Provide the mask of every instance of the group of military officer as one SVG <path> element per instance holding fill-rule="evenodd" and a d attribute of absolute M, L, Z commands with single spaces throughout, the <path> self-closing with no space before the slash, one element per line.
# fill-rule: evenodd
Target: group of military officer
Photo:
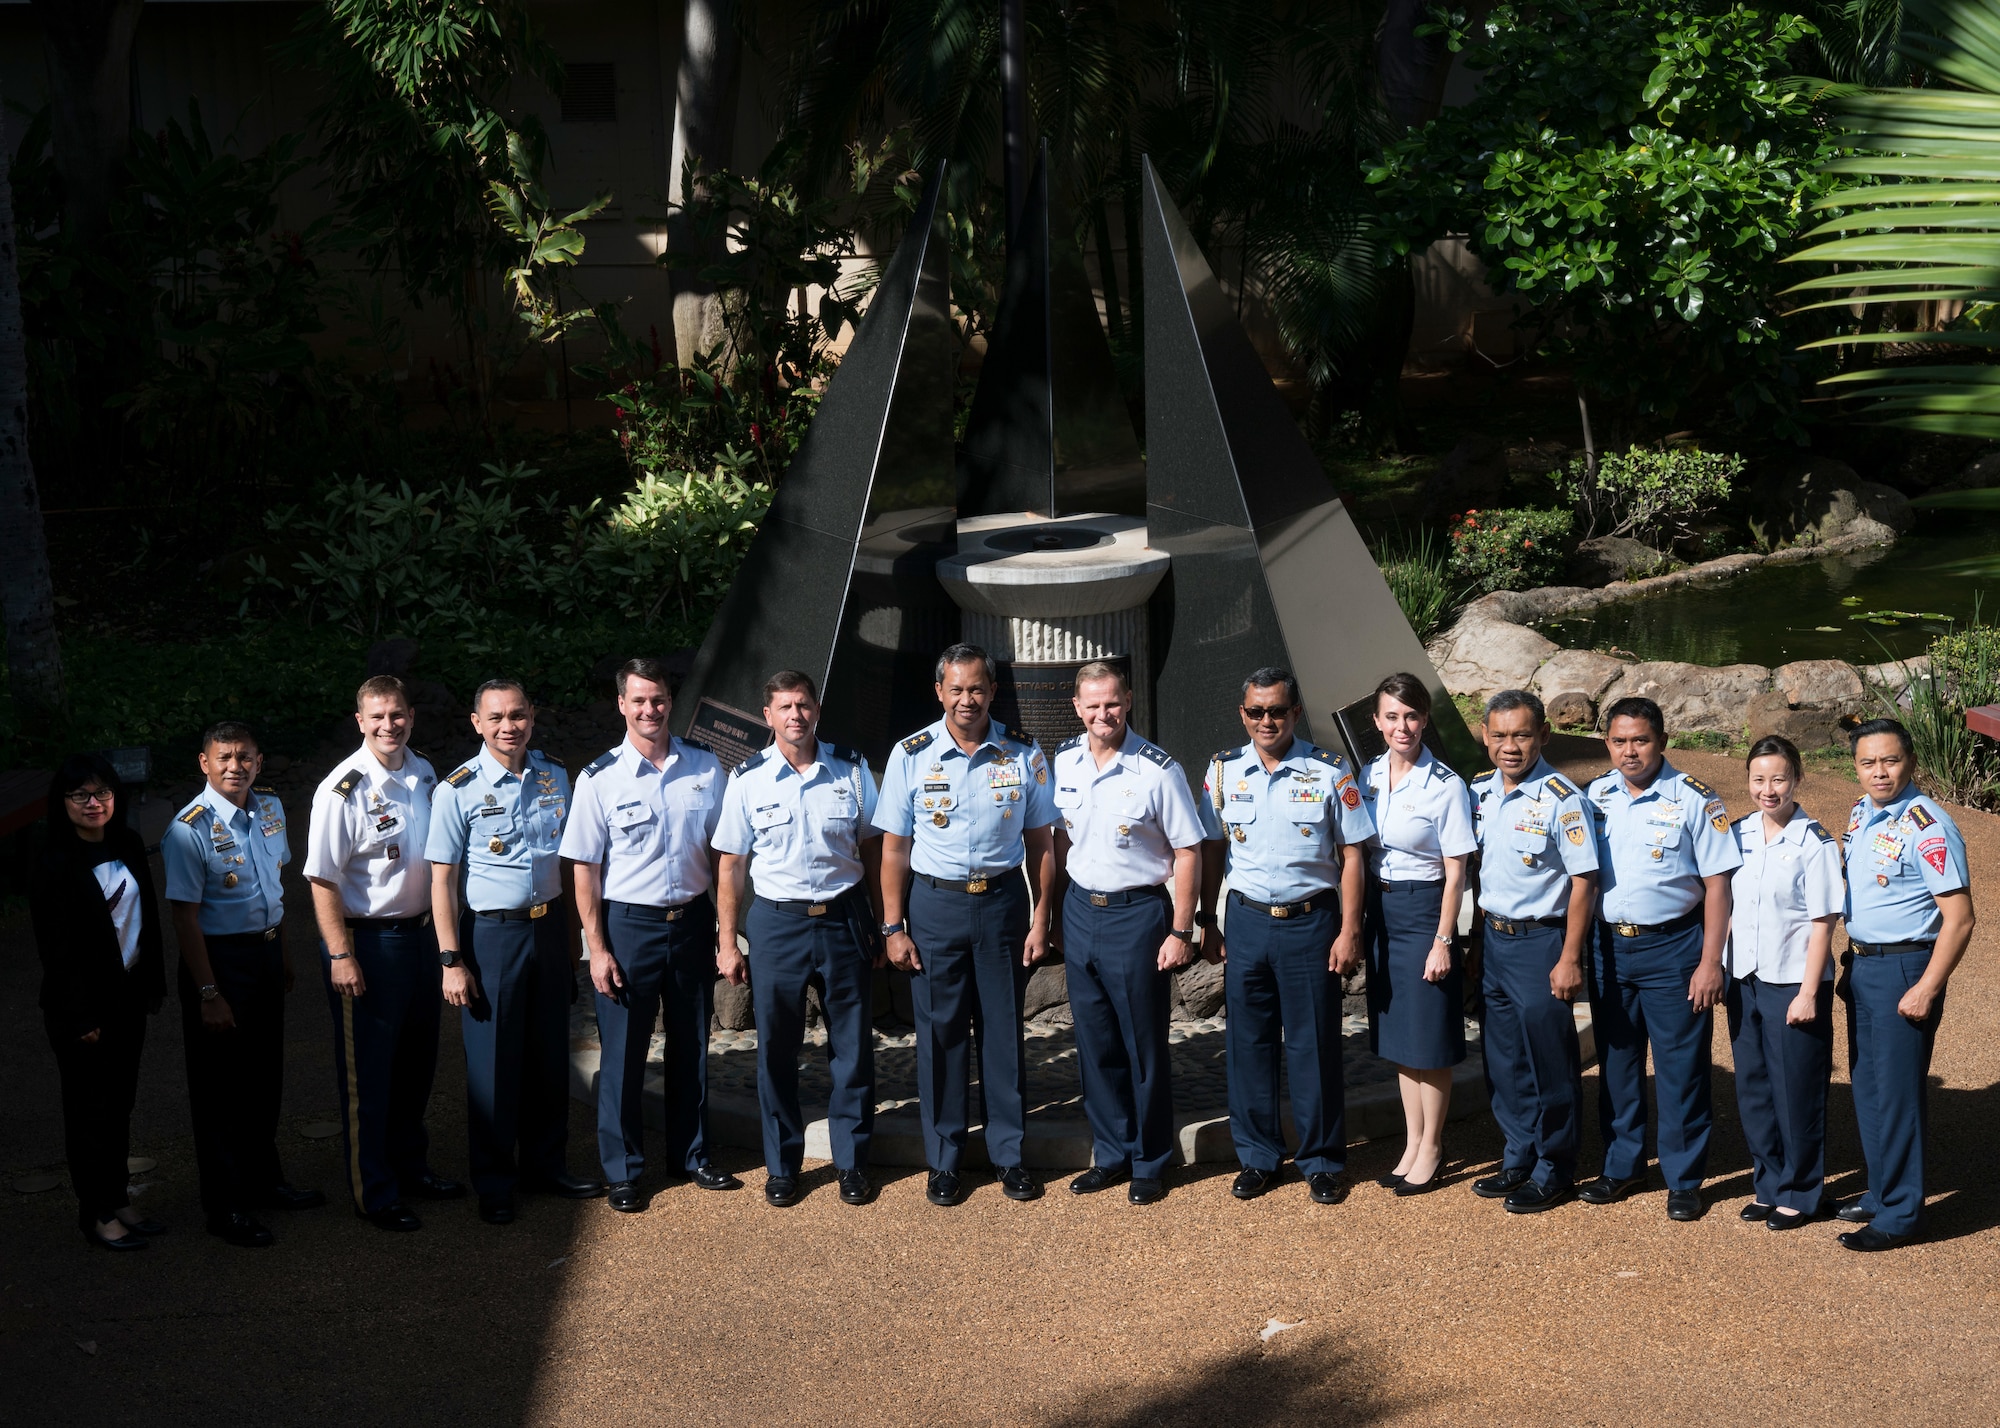
<path fill-rule="evenodd" d="M 532 744 L 534 707 L 518 682 L 490 680 L 474 696 L 479 755 L 442 778 L 409 745 L 412 709 L 398 680 L 370 678 L 356 697 L 362 744 L 315 792 L 307 856 L 334 1035 L 345 1159 L 355 1211 L 388 1231 L 421 1228 L 409 1201 L 465 1195 L 430 1168 L 423 1120 L 435 1066 L 441 998 L 463 1015 L 471 1178 L 483 1220 L 511 1222 L 518 1188 L 645 1209 L 642 1094 L 655 1019 L 665 1028 L 666 1173 L 715 1191 L 741 1187 L 712 1163 L 706 1125 L 706 1050 L 715 976 L 752 984 L 768 1202 L 798 1202 L 805 1128 L 796 1081 L 811 989 L 819 991 L 833 1082 L 828 1126 L 842 1200 L 866 1204 L 873 1112 L 872 972 L 887 961 L 910 975 L 929 1201 L 960 1201 L 977 1054 L 986 1150 L 1007 1198 L 1034 1200 L 1044 1188 L 1025 1160 L 1024 994 L 1034 967 L 1062 948 L 1094 1159 L 1073 1193 L 1124 1185 L 1133 1204 L 1159 1201 L 1175 1151 L 1168 1041 L 1171 975 L 1199 955 L 1226 964 L 1228 1097 L 1243 1200 L 1270 1189 L 1286 1159 L 1279 1070 L 1288 1069 L 1298 1167 L 1315 1202 L 1345 1195 L 1340 974 L 1359 965 L 1371 817 L 1347 760 L 1297 737 L 1301 695 L 1286 670 L 1258 669 L 1243 682 L 1244 745 L 1214 756 L 1198 802 L 1179 764 L 1130 728 L 1131 691 L 1117 666 L 1093 662 L 1076 676 L 1077 735 L 1054 754 L 991 718 L 997 670 L 982 649 L 955 644 L 935 666 L 942 718 L 892 746 L 879 789 L 864 758 L 818 738 L 818 691 L 803 673 L 775 673 L 763 690 L 773 742 L 726 773 L 712 753 L 669 734 L 672 693 L 656 661 L 630 660 L 616 676 L 626 739 L 571 778 Z M 1501 1168 L 1473 1186 L 1517 1213 L 1624 1198 L 1645 1173 L 1645 1057 L 1652 1048 L 1669 1216 L 1697 1218 L 1708 1146 L 1710 1010 L 1721 998 L 1735 840 L 1714 792 L 1665 763 L 1665 721 L 1650 700 L 1622 700 L 1607 712 L 1613 769 L 1582 793 L 1543 760 L 1549 726 L 1534 695 L 1509 690 L 1489 702 L 1484 733 L 1495 767 L 1467 789 L 1481 851 L 1487 1079 L 1506 1146 Z M 275 1147 L 285 982 L 278 878 L 290 850 L 248 729 L 212 728 L 201 758 L 210 783 L 174 824 L 165 854 L 177 928 L 204 1205 L 212 1230 L 237 1244 L 270 1243 L 254 1211 L 324 1201 L 283 1183 Z M 1908 768 L 1857 804 L 1848 839 L 1872 838 L 1874 872 L 1849 891 L 1857 955 L 1902 958 L 1851 978 L 1878 1061 L 1854 1075 L 1872 1181 L 1856 1220 L 1894 1214 L 1885 1244 L 1908 1236 L 1921 1200 L 1921 1099 L 1942 988 L 1971 928 L 1944 899 L 1967 886 L 1961 842 L 1939 859 L 1918 834 L 1950 819 L 1908 789 Z M 568 1027 L 580 930 L 603 1050 L 596 1094 L 601 1180 L 567 1171 Z M 1582 1085 L 1572 1002 L 1588 989 L 1602 1058 L 1603 1174 L 1576 1186 Z M 1916 1017 L 1897 987 L 1926 986 L 1936 982 Z M 1887 811 L 1909 824 L 1910 838 L 1872 830 Z M 1894 1012 L 1918 1027 L 1914 1039 L 1883 1023 Z"/>

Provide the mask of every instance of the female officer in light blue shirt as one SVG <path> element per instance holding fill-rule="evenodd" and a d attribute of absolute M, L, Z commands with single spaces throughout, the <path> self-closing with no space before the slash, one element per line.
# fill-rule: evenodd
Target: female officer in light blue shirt
<path fill-rule="evenodd" d="M 1420 1194 L 1440 1184 L 1443 1127 L 1449 1107 L 1452 1067 L 1465 1060 L 1462 971 L 1452 946 L 1469 857 L 1477 849 L 1468 790 L 1458 775 L 1435 759 L 1421 742 L 1432 709 L 1429 691 L 1414 675 L 1398 672 L 1377 685 L 1374 719 L 1389 748 L 1365 770 L 1360 784 L 1375 827 L 1366 913 L 1367 988 L 1371 1049 L 1398 1067 L 1407 1143 L 1394 1171 L 1380 1182 L 1401 1196 Z"/>
<path fill-rule="evenodd" d="M 1740 1118 L 1753 1161 L 1754 1200 L 1740 1211 L 1741 1218 L 1780 1231 L 1806 1223 L 1819 1213 L 1824 1169 L 1825 1108 L 1832 1061 L 1832 997 L 1831 934 L 1846 899 L 1839 850 L 1831 834 L 1797 808 L 1795 793 L 1801 777 L 1800 754 L 1791 742 L 1775 734 L 1756 741 L 1748 755 L 1749 792 L 1756 809 L 1731 826 L 1743 860 L 1732 876 L 1732 919 L 1725 957 L 1732 981 L 1725 996 Z"/>

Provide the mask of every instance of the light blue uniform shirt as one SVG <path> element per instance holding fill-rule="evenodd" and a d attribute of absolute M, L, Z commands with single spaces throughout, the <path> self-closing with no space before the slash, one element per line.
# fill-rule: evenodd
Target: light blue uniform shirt
<path fill-rule="evenodd" d="M 1172 871 L 1174 849 L 1195 847 L 1204 839 L 1201 821 L 1183 770 L 1166 752 L 1128 728 L 1118 751 L 1100 769 L 1082 734 L 1062 745 L 1053 764 L 1054 801 L 1070 843 L 1064 868 L 1070 880 L 1088 891 L 1111 892 L 1164 885 Z"/>
<path fill-rule="evenodd" d="M 770 746 L 739 763 L 729 777 L 712 843 L 719 852 L 751 857 L 750 871 L 757 895 L 776 901 L 828 902 L 856 887 L 863 878 L 860 841 L 877 835 L 869 823 L 877 809 L 877 786 L 860 754 L 819 740 L 815 760 L 803 771 L 794 769 L 779 750 Z"/>
<path fill-rule="evenodd" d="M 1267 771 L 1254 743 L 1220 753 L 1211 760 L 1198 809 L 1205 838 L 1225 843 L 1230 888 L 1255 901 L 1271 904 L 1297 903 L 1340 885 L 1339 847 L 1364 845 L 1375 832 L 1356 782 L 1343 756 L 1295 738 L 1275 767 Z"/>
<path fill-rule="evenodd" d="M 1846 916 L 1849 939 L 1869 944 L 1933 940 L 1943 921 L 1935 897 L 1969 887 L 1969 875 L 1963 837 L 1946 811 L 1911 785 L 1887 805 L 1878 809 L 1866 794 L 1852 807 L 1845 840 L 1848 882 Z"/>
<path fill-rule="evenodd" d="M 466 902 L 475 911 L 519 910 L 555 900 L 561 889 L 558 853 L 570 793 L 568 775 L 562 765 L 539 751 L 529 752 L 524 777 L 511 773 L 484 747 L 475 758 L 445 777 L 435 788 L 425 852 L 427 862 L 462 866 Z"/>
<path fill-rule="evenodd" d="M 282 922 L 281 871 L 290 856 L 284 813 L 278 799 L 266 789 L 254 790 L 245 809 L 236 807 L 210 785 L 188 804 L 169 826 L 162 847 L 168 901 L 198 904 L 197 924 L 206 936 L 262 933 Z"/>
<path fill-rule="evenodd" d="M 1635 797 L 1628 790 L 1624 775 L 1615 769 L 1593 781 L 1587 792 L 1596 814 L 1597 853 L 1602 882 L 1601 920 L 1654 926 L 1672 921 L 1703 904 L 1705 877 L 1736 870 L 1742 859 L 1722 802 L 1710 787 L 1664 762 L 1653 783 Z"/>
<path fill-rule="evenodd" d="M 1024 862 L 1023 832 L 1052 825 L 1058 816 L 1050 795 L 1048 766 L 1040 747 L 1026 734 L 991 723 L 985 739 L 970 758 L 956 745 L 942 719 L 891 748 L 871 825 L 878 831 L 912 838 L 911 863 L 913 871 L 952 882 L 1009 870 Z"/>
<path fill-rule="evenodd" d="M 628 739 L 587 765 L 577 783 L 558 851 L 564 859 L 601 867 L 606 900 L 651 907 L 674 907 L 707 893 L 713 881 L 708 841 L 718 819 L 725 776 L 719 761 L 708 749 L 671 737 L 664 767 L 654 766 Z"/>
<path fill-rule="evenodd" d="M 1475 832 L 1482 852 L 1478 904 L 1485 911 L 1507 921 L 1560 917 L 1567 909 L 1573 877 L 1597 871 L 1599 865 L 1593 819 L 1580 791 L 1541 758 L 1510 793 L 1505 791 L 1501 773 L 1497 769 L 1476 777 L 1469 786 L 1474 802 Z"/>
<path fill-rule="evenodd" d="M 1760 981 L 1776 985 L 1802 984 L 1813 921 L 1842 913 L 1846 896 L 1839 848 L 1830 832 L 1798 810 L 1775 838 L 1766 840 L 1763 812 L 1754 811 L 1731 825 L 1731 836 L 1737 840 L 1742 864 L 1732 876 L 1732 915 L 1724 962 L 1729 974 L 1740 979 L 1756 976 Z M 1823 979 L 1834 979 L 1830 960 Z"/>
<path fill-rule="evenodd" d="M 1371 850 L 1371 871 L 1379 880 L 1393 882 L 1441 882 L 1445 875 L 1444 858 L 1469 855 L 1479 848 L 1472 823 L 1470 795 L 1463 781 L 1422 746 L 1413 768 L 1392 794 L 1389 785 L 1389 754 L 1385 752 L 1368 765 L 1360 777 L 1360 792 L 1376 833 Z"/>

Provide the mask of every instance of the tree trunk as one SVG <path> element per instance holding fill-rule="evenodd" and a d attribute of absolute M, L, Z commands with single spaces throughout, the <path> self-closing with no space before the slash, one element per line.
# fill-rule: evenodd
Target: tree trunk
<path fill-rule="evenodd" d="M 12 697 L 26 724 L 45 725 L 64 707 L 62 667 L 53 611 L 53 597 L 44 526 L 27 438 L 27 365 L 18 278 L 15 229 L 4 122 L 0 124 L 0 608 L 4 608 L 7 668 Z"/>
<path fill-rule="evenodd" d="M 698 195 L 683 191 L 683 171 L 691 158 L 698 181 L 701 173 L 732 164 L 741 51 L 733 0 L 685 0 L 669 178 L 668 252 L 707 259 L 720 255 L 702 249 L 682 206 Z M 672 274 L 673 330 L 678 363 L 691 366 L 701 352 L 718 344 L 724 331 L 720 303 L 711 287 L 700 280 L 697 270 L 679 269 Z"/>
<path fill-rule="evenodd" d="M 86 240 L 96 239 L 109 230 L 111 207 L 121 185 L 131 132 L 131 54 L 143 0 L 31 0 L 42 26 L 51 90 L 52 133 L 57 165 L 63 181 L 65 219 L 73 234 Z"/>

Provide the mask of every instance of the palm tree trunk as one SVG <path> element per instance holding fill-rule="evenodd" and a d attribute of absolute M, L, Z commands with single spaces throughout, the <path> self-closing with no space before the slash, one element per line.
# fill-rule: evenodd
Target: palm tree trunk
<path fill-rule="evenodd" d="M 697 176 L 709 170 L 730 167 L 734 162 L 735 114 L 742 57 L 733 0 L 685 0 L 668 183 L 670 200 L 667 226 L 669 251 L 678 254 L 694 253 L 698 241 L 683 206 L 698 195 L 683 191 L 683 170 L 691 158 Z M 721 325 L 720 305 L 711 286 L 701 281 L 696 269 L 677 271 L 672 278 L 673 331 L 678 364 L 693 366 L 699 353 L 719 340 Z"/>

